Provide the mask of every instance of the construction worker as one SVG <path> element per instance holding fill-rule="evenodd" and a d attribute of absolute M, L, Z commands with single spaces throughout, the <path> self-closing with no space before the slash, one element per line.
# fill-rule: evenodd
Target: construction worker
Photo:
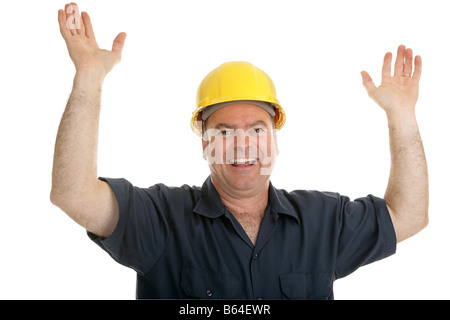
<path fill-rule="evenodd" d="M 135 187 L 125 179 L 97 177 L 97 148 L 101 89 L 104 78 L 120 60 L 126 36 L 123 32 L 115 38 L 111 51 L 99 49 L 89 16 L 85 11 L 80 16 L 77 5 L 71 2 L 58 12 L 60 30 L 76 68 L 73 89 L 60 124 L 56 140 L 52 178 L 51 201 L 87 230 L 90 238 L 120 263 L 137 271 L 137 298 L 260 299 L 333 299 L 333 282 L 351 273 L 361 266 L 384 258 L 395 253 L 397 243 L 411 237 L 428 224 L 428 187 L 427 166 L 415 115 L 422 64 L 421 59 L 403 46 L 399 46 L 393 77 L 391 73 L 392 53 L 387 53 L 384 60 L 381 85 L 377 87 L 367 72 L 362 72 L 363 83 L 369 95 L 386 112 L 390 134 L 391 168 L 388 185 L 383 199 L 372 195 L 354 200 L 336 193 L 298 190 L 290 192 L 275 188 L 269 180 L 278 152 L 276 132 L 285 124 L 286 114 L 277 97 L 272 80 L 260 69 L 247 62 L 228 62 L 211 71 L 200 84 L 197 95 L 197 105 L 191 120 L 191 129 L 202 138 L 204 156 L 212 172 L 201 187 L 183 185 L 177 188 L 159 184 L 146 188 Z"/>

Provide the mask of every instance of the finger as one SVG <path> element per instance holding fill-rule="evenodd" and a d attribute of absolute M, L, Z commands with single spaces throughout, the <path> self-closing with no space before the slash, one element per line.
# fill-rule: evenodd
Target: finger
<path fill-rule="evenodd" d="M 415 57 L 415 66 L 413 78 L 414 80 L 419 81 L 422 73 L 422 60 L 420 56 L 419 55 Z"/>
<path fill-rule="evenodd" d="M 127 34 L 124 32 L 122 32 L 118 34 L 114 40 L 112 48 L 112 52 L 113 52 L 121 56 Z"/>
<path fill-rule="evenodd" d="M 406 74 L 410 75 L 412 74 L 413 62 L 413 54 L 412 49 L 408 48 L 405 53 L 405 63 L 403 73 Z"/>
<path fill-rule="evenodd" d="M 89 38 L 95 39 L 95 37 L 92 24 L 90 18 L 90 17 L 87 12 L 82 12 L 81 14 L 83 23 L 85 28 L 85 35 Z"/>
<path fill-rule="evenodd" d="M 384 61 L 382 69 L 382 79 L 385 79 L 391 77 L 391 73 L 392 57 L 392 53 L 389 52 L 385 54 Z"/>
<path fill-rule="evenodd" d="M 75 22 L 73 15 L 73 11 L 70 3 L 69 3 L 65 5 L 64 11 L 64 15 L 66 20 L 66 24 L 68 28 L 70 31 L 71 35 L 74 35 L 75 27 Z"/>
<path fill-rule="evenodd" d="M 404 45 L 400 45 L 398 49 L 397 56 L 395 64 L 394 75 L 397 76 L 401 76 L 403 72 L 404 68 L 405 49 L 405 47 Z"/>
<path fill-rule="evenodd" d="M 72 2 L 71 4 L 74 6 L 75 14 L 74 12 L 75 18 L 75 24 L 77 31 L 78 34 L 85 34 L 85 27 L 80 13 L 78 5 L 76 3 Z"/>
<path fill-rule="evenodd" d="M 66 4 L 65 9 L 65 11 L 67 15 L 67 23 L 71 32 L 73 35 L 78 34 L 82 34 L 83 31 L 84 33 L 84 28 L 79 11 L 78 7 L 76 3 L 73 2 L 69 4 Z"/>
<path fill-rule="evenodd" d="M 71 35 L 70 29 L 68 27 L 66 19 L 65 11 L 63 9 L 59 9 L 61 10 L 58 10 L 58 20 L 60 28 L 60 31 L 64 39 L 68 39 L 66 38 Z"/>
<path fill-rule="evenodd" d="M 374 84 L 372 79 L 369 74 L 365 71 L 362 71 L 361 74 L 363 80 L 363 84 L 366 89 L 369 96 L 372 96 L 373 93 L 376 88 L 375 84 Z"/>

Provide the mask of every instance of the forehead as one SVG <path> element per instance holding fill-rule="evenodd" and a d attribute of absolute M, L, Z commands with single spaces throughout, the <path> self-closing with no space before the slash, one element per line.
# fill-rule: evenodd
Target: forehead
<path fill-rule="evenodd" d="M 211 125 L 219 123 L 227 123 L 239 126 L 240 125 L 246 125 L 249 123 L 254 123 L 260 121 L 267 122 L 265 123 L 270 124 L 273 118 L 263 109 L 257 106 L 250 104 L 233 104 L 222 108 L 216 111 L 209 117 L 208 121 Z"/>

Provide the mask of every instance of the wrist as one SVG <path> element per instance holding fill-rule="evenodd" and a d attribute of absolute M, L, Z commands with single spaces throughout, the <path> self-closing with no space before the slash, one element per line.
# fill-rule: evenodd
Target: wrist
<path fill-rule="evenodd" d="M 390 110 L 386 110 L 386 114 L 388 121 L 403 121 L 414 120 L 415 122 L 416 118 L 414 108 L 408 107 L 398 107 L 400 108 L 395 108 Z"/>
<path fill-rule="evenodd" d="M 398 134 L 408 134 L 408 135 L 412 132 L 417 132 L 418 128 L 416 117 L 414 112 L 392 112 L 387 114 L 388 125 L 389 129 L 394 131 Z"/>
<path fill-rule="evenodd" d="M 77 71 L 74 78 L 74 87 L 89 89 L 101 88 L 102 85 L 106 75 L 102 72 L 91 69 L 85 69 L 83 70 L 77 70 Z"/>

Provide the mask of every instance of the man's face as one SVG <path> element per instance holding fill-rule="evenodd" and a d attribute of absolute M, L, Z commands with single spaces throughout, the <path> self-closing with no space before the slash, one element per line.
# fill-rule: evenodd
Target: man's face
<path fill-rule="evenodd" d="M 248 104 L 234 104 L 222 108 L 213 113 L 208 119 L 206 131 L 203 136 L 203 158 L 207 160 L 210 167 L 212 180 L 215 186 L 231 194 L 235 193 L 251 195 L 267 188 L 278 150 L 271 116 L 263 109 L 257 106 Z"/>

